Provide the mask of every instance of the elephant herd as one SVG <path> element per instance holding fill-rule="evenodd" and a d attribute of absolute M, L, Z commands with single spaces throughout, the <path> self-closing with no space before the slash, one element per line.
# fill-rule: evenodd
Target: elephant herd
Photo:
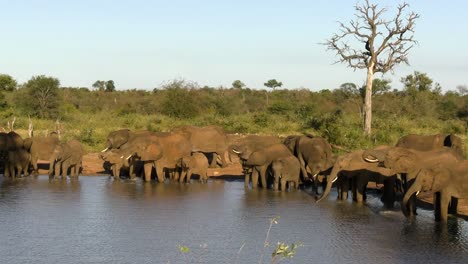
<path fill-rule="evenodd" d="M 298 183 L 313 182 L 317 193 L 318 183 L 322 178 L 323 193 L 317 197 L 317 202 L 323 201 L 329 194 L 334 183 L 337 187 L 338 199 L 347 199 L 350 189 L 355 202 L 363 202 L 366 197 L 366 188 L 369 182 L 384 184 L 382 199 L 386 207 L 393 207 L 397 192 L 404 194 L 401 205 L 404 215 L 413 217 L 416 213 L 415 200 L 420 191 L 433 193 L 434 199 L 434 211 L 436 221 L 447 222 L 448 212 L 456 213 L 458 198 L 468 198 L 468 162 L 463 159 L 462 139 L 452 134 L 418 135 L 412 135 L 403 136 L 395 146 L 381 146 L 366 150 L 359 150 L 336 156 L 332 155 L 332 147 L 324 138 L 309 136 L 288 136 L 283 142 L 279 142 L 256 136 L 258 140 L 251 138 L 240 144 L 234 145 L 230 151 L 238 154 L 243 166 L 245 175 L 245 185 L 249 186 L 251 181 L 254 188 L 259 185 L 265 188 L 271 187 L 276 190 L 280 183 L 281 189 L 286 190 L 286 183 L 290 183 L 291 187 L 297 188 Z"/>
<path fill-rule="evenodd" d="M 452 134 L 420 135 L 408 135 L 401 138 L 395 146 L 380 146 L 372 149 L 352 151 L 338 156 L 333 154 L 331 145 L 324 138 L 307 135 L 293 135 L 282 139 L 272 136 L 249 135 L 232 141 L 221 127 L 215 126 L 198 127 L 192 126 L 182 126 L 167 132 L 135 131 L 124 129 L 110 132 L 106 140 L 106 148 L 98 155 L 116 179 L 125 175 L 134 180 L 138 175 L 148 181 L 154 178 L 163 183 L 168 178 L 173 181 L 190 182 L 192 175 L 198 175 L 200 183 L 208 180 L 208 168 L 217 166 L 226 167 L 236 155 L 242 166 L 245 177 L 244 183 L 247 188 L 270 188 L 277 190 L 298 189 L 300 184 L 313 184 L 319 202 L 328 196 L 333 185 L 337 185 L 338 199 L 347 199 L 350 190 L 354 201 L 363 202 L 366 198 L 366 188 L 369 182 L 384 184 L 382 200 L 387 207 L 392 207 L 396 199 L 398 191 L 402 193 L 401 207 L 405 216 L 414 216 L 416 212 L 415 203 L 416 197 L 420 191 L 434 193 L 435 221 L 447 221 L 448 213 L 456 213 L 457 198 L 468 198 L 468 161 L 464 161 L 462 142 L 460 138 Z M 48 172 L 50 177 L 77 177 L 81 170 L 84 151 L 79 141 L 60 142 L 59 137 L 53 133 L 46 137 L 32 137 L 24 139 L 14 131 L 0 134 L 0 166 L 3 167 L 5 177 L 27 176 L 31 170 L 34 175 L 38 175 L 38 160 L 48 160 L 50 163 Z M 322 186 L 324 192 L 318 193 L 319 182 Z"/>
<path fill-rule="evenodd" d="M 82 158 L 84 154 L 84 150 L 80 142 L 74 139 L 67 142 L 60 142 L 58 135 L 54 132 L 45 137 L 31 137 L 23 139 L 18 133 L 12 131 L 8 132 L 0 132 L 0 165 L 3 169 L 3 173 L 5 177 L 21 177 L 21 175 L 28 176 L 31 172 L 37 176 L 39 171 L 38 168 L 38 160 L 44 160 L 49 162 L 49 176 L 57 178 L 66 176 L 77 177 L 82 167 Z"/>

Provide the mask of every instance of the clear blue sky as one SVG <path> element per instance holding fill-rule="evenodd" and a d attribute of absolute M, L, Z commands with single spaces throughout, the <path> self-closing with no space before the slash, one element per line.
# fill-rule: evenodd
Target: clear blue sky
<path fill-rule="evenodd" d="M 338 27 L 336 21 L 347 21 L 353 17 L 355 1 L 333 0 L 322 1 L 240 0 L 229 1 L 217 0 L 190 1 L 186 0 L 157 1 L 137 0 L 128 1 L 92 0 L 71 1 L 55 0 L 0 0 L 0 30 L 2 34 L 0 45 L 0 73 L 10 74 L 21 83 L 27 81 L 31 76 L 43 74 L 58 77 L 63 86 L 82 86 L 89 87 L 97 80 L 114 80 L 118 89 L 151 89 L 168 80 L 179 78 L 195 81 L 202 85 L 229 87 L 234 80 L 240 79 L 249 87 L 260 88 L 267 79 L 275 78 L 283 82 L 285 88 L 333 89 L 345 82 L 354 82 L 359 85 L 364 83 L 366 73 L 362 70 L 355 71 L 342 65 L 332 63 L 338 58 L 320 43 L 337 31 Z M 415 71 L 425 72 L 446 90 L 454 90 L 458 84 L 468 85 L 468 1 L 420 1 L 408 1 L 411 9 L 422 16 L 417 22 L 415 38 L 420 42 L 410 53 L 410 66 L 396 66 L 394 74 L 388 73 L 383 77 L 393 79 L 393 88 L 401 88 L 400 78 Z M 380 5 L 387 7 L 392 12 L 399 1 L 379 1 Z"/>

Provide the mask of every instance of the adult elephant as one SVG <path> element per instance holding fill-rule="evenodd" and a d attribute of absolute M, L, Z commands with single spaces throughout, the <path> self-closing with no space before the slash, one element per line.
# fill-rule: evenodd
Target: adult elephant
<path fill-rule="evenodd" d="M 100 152 L 104 152 L 111 149 L 119 149 L 124 145 L 130 141 L 137 137 L 143 136 L 143 137 L 151 135 L 153 133 L 147 130 L 142 130 L 132 131 L 129 129 L 121 129 L 119 130 L 113 131 L 108 134 L 106 141 L 106 148 L 102 151 Z"/>
<path fill-rule="evenodd" d="M 0 133 L 0 154 L 2 158 L 4 165 L 4 177 L 16 176 L 15 169 L 23 166 L 24 159 L 19 158 L 24 156 L 24 141 L 20 135 L 13 131 L 6 133 Z"/>
<path fill-rule="evenodd" d="M 462 142 L 461 138 L 453 134 L 445 134 L 425 135 L 409 134 L 399 139 L 395 146 L 423 151 L 427 151 L 439 148 L 448 147 L 453 149 L 457 153 L 461 156 L 463 156 L 463 149 Z"/>
<path fill-rule="evenodd" d="M 269 147 L 273 145 L 281 144 L 282 140 L 277 136 L 261 135 L 247 135 L 247 136 L 239 138 L 232 143 L 229 147 L 229 152 L 238 156 L 242 164 L 245 162 L 253 152 L 262 150 Z M 244 165 L 244 181 L 245 187 L 249 186 L 251 180 L 255 178 L 258 184 L 258 172 L 255 170 L 247 170 Z M 252 185 L 256 187 L 258 185 Z"/>
<path fill-rule="evenodd" d="M 311 178 L 314 182 L 317 192 L 317 176 L 318 174 L 331 168 L 334 163 L 334 159 L 331 146 L 327 141 L 327 140 L 321 137 L 301 136 L 288 136 L 283 142 L 298 159 L 300 163 L 302 177 L 302 181 L 305 182 Z M 311 176 L 310 178 L 307 172 L 310 172 Z"/>
<path fill-rule="evenodd" d="M 50 158 L 49 173 L 50 178 L 55 175 L 55 179 L 60 176 L 67 177 L 69 169 L 70 171 L 70 176 L 75 178 L 79 176 L 78 175 L 82 166 L 82 158 L 84 154 L 84 150 L 81 144 L 78 140 L 73 139 L 65 143 L 61 143 L 56 146 Z"/>
<path fill-rule="evenodd" d="M 366 162 L 378 164 L 390 170 L 395 174 L 404 174 L 406 175 L 403 181 L 405 190 L 408 190 L 420 169 L 424 168 L 439 167 L 448 167 L 453 166 L 464 159 L 456 150 L 449 148 L 440 148 L 428 151 L 421 151 L 399 147 L 387 147 L 385 148 L 380 148 L 367 150 L 363 152 L 362 157 Z M 410 204 L 411 214 L 415 214 L 415 200 L 413 199 Z"/>
<path fill-rule="evenodd" d="M 172 129 L 172 133 L 177 133 L 182 135 L 189 141 L 192 146 L 192 152 L 210 153 L 214 154 L 211 162 L 210 167 L 216 167 L 217 158 L 220 157 L 221 159 L 221 166 L 226 168 L 227 164 L 225 154 L 227 154 L 228 147 L 228 143 L 226 133 L 221 127 L 217 126 L 196 127 L 194 126 L 183 126 Z"/>
<path fill-rule="evenodd" d="M 256 188 L 258 184 L 258 175 L 260 175 L 261 183 L 262 188 L 267 188 L 267 170 L 273 161 L 278 159 L 287 157 L 292 156 L 291 151 L 283 144 L 276 144 L 260 150 L 252 152 L 248 157 L 241 154 L 240 158 L 243 160 L 243 166 L 252 168 L 251 180 L 252 182 L 252 188 Z M 248 184 L 248 178 L 247 180 L 247 186 Z"/>
<path fill-rule="evenodd" d="M 410 215 L 407 209 L 407 204 L 411 197 L 418 194 L 421 191 L 427 191 L 435 194 L 434 205 L 435 220 L 438 221 L 447 222 L 448 216 L 448 210 L 451 197 L 462 198 L 468 198 L 468 161 L 462 161 L 453 166 L 441 167 L 423 168 L 417 175 L 412 185 L 408 190 L 405 195 L 402 202 L 402 210 L 406 217 Z"/>
<path fill-rule="evenodd" d="M 143 163 L 144 169 L 145 180 L 150 182 L 153 167 L 156 168 L 156 174 L 159 182 L 164 182 L 165 178 L 165 171 L 170 170 L 175 170 L 176 168 L 177 161 L 186 156 L 190 156 L 192 148 L 190 142 L 182 135 L 175 133 L 154 133 L 143 137 L 136 137 L 123 146 L 121 149 L 124 153 L 130 154 L 126 157 L 129 158 L 135 156 Z"/>
<path fill-rule="evenodd" d="M 59 139 L 57 134 L 52 134 L 46 137 L 33 137 L 30 144 L 31 163 L 33 168 L 33 173 L 36 177 L 39 174 L 38 169 L 38 160 L 42 160 L 49 161 L 51 156 L 55 149 L 60 143 Z M 53 165 L 49 164 L 49 169 L 51 165 Z"/>
<path fill-rule="evenodd" d="M 393 204 L 394 198 L 391 191 L 393 189 L 394 181 L 392 178 L 396 174 L 391 169 L 380 167 L 378 163 L 373 163 L 367 162 L 363 157 L 364 150 L 358 150 L 338 157 L 333 165 L 331 172 L 327 180 L 327 184 L 323 193 L 316 201 L 319 202 L 328 196 L 331 190 L 333 183 L 338 180 L 339 176 L 341 177 L 340 181 L 344 185 L 340 185 L 339 197 L 343 199 L 347 198 L 348 188 L 346 184 L 350 179 L 353 185 L 353 190 L 354 200 L 358 202 L 363 202 L 366 188 L 369 181 L 384 182 L 384 191 L 383 200 L 386 206 L 390 207 Z M 378 148 L 379 149 L 387 149 L 386 145 Z"/>

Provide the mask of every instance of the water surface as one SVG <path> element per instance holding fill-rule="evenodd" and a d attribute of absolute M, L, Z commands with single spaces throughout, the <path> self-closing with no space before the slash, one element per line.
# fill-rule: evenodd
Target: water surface
<path fill-rule="evenodd" d="M 270 263 L 272 253 L 277 241 L 288 243 L 301 242 L 303 246 L 298 249 L 294 258 L 284 263 L 468 263 L 468 223 L 461 219 L 451 218 L 448 227 L 434 223 L 432 212 L 420 209 L 416 222 L 412 223 L 406 220 L 398 210 L 382 210 L 380 201 L 370 196 L 369 207 L 349 202 L 336 202 L 334 192 L 328 200 L 316 205 L 314 197 L 306 191 L 284 193 L 267 190 L 245 190 L 242 181 L 211 180 L 208 184 L 146 183 L 139 181 L 116 181 L 108 177 L 80 177 L 78 181 L 65 180 L 49 182 L 48 176 L 40 176 L 14 180 L 0 177 L 0 251 L 1 263 L 258 263 L 263 256 L 263 263 Z M 271 218 L 280 216 L 277 224 L 272 225 L 268 240 L 270 246 L 265 248 L 264 244 Z M 190 248 L 190 253 L 182 253 L 178 246 L 184 246 Z"/>

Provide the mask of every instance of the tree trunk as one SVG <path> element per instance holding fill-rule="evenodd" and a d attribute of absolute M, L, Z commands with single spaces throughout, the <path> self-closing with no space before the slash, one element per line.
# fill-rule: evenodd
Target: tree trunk
<path fill-rule="evenodd" d="M 364 105 L 364 134 L 368 137 L 371 133 L 372 111 L 372 87 L 374 71 L 374 62 L 371 60 L 369 63 L 367 74 L 366 90 L 365 94 Z"/>

